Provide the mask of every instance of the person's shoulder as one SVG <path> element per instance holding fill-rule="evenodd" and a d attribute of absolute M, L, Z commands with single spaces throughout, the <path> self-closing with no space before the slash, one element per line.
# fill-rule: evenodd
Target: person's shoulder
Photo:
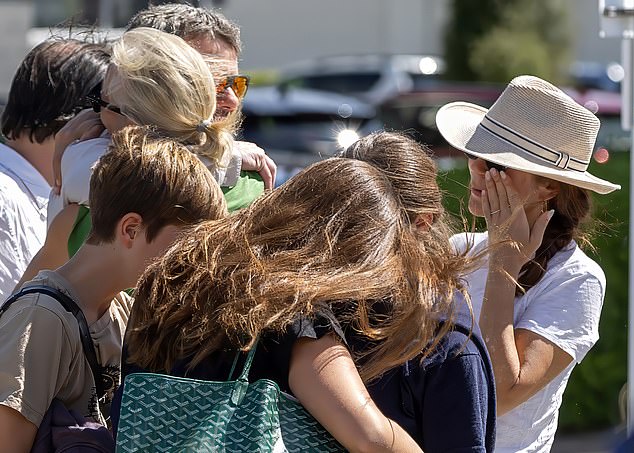
<path fill-rule="evenodd" d="M 26 195 L 23 190 L 15 179 L 0 169 L 0 210 L 12 210 L 19 209 L 24 203 L 23 199 L 24 199 Z"/>
<path fill-rule="evenodd" d="M 573 240 L 569 245 L 555 254 L 548 263 L 547 269 L 543 279 L 546 282 L 572 281 L 585 282 L 592 282 L 605 289 L 606 283 L 606 279 L 604 271 L 598 263 L 587 255 Z"/>
<path fill-rule="evenodd" d="M 62 174 L 62 189 L 69 179 L 76 178 L 80 176 L 91 175 L 91 170 L 94 165 L 107 150 L 111 141 L 109 137 L 101 136 L 96 138 L 74 143 L 67 147 L 62 158 L 61 166 Z"/>
<path fill-rule="evenodd" d="M 54 271 L 50 270 L 42 270 L 32 279 L 23 284 L 18 291 L 37 286 L 43 286 L 52 288 L 73 299 L 72 289 L 69 288 L 65 280 Z M 29 294 L 24 295 L 19 299 L 33 300 L 35 305 L 37 305 L 48 308 L 57 313 L 62 313 L 66 319 L 66 315 L 72 316 L 72 314 L 68 313 L 62 305 L 52 296 L 39 292 L 34 292 Z"/>
<path fill-rule="evenodd" d="M 477 249 L 475 248 L 482 245 L 480 244 L 485 244 L 488 238 L 488 234 L 485 232 L 462 232 L 453 235 L 450 239 L 450 242 L 453 248 L 456 253 L 463 253 L 467 251 L 471 251 Z"/>
<path fill-rule="evenodd" d="M 595 276 L 602 281 L 605 281 L 605 274 L 603 270 L 599 264 L 594 260 L 587 255 L 580 247 L 575 244 L 573 253 L 570 261 L 576 265 L 580 269 Z"/>
<path fill-rule="evenodd" d="M 469 355 L 481 356 L 481 351 L 475 342 L 479 341 L 478 332 L 473 326 L 468 326 L 460 323 L 456 323 L 450 326 L 450 330 L 439 340 L 435 347 L 422 362 L 421 366 L 425 369 L 441 365 L 446 361 Z"/>
<path fill-rule="evenodd" d="M 98 158 L 107 151 L 108 147 L 111 142 L 111 138 L 110 135 L 102 134 L 101 136 L 94 138 L 73 143 L 68 146 L 64 152 L 62 161 L 68 161 L 75 160 L 78 158 L 89 157 Z"/>
<path fill-rule="evenodd" d="M 14 324 L 16 320 L 21 318 L 30 319 L 39 326 L 35 330 L 40 331 L 43 325 L 47 326 L 44 331 L 49 332 L 61 329 L 68 332 L 72 323 L 73 315 L 66 311 L 64 307 L 53 297 L 47 294 L 40 292 L 32 292 L 20 296 L 7 310 L 1 319 L 5 322 L 1 324 L 9 323 Z M 46 276 L 46 270 L 38 274 L 34 279 L 24 283 L 17 292 L 28 289 L 35 286 L 50 286 L 61 291 L 65 290 L 52 283 L 50 279 Z"/>

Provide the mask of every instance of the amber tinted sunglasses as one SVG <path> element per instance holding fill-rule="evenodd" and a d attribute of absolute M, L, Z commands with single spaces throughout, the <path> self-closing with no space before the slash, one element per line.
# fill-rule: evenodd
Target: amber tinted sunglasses
<path fill-rule="evenodd" d="M 245 96 L 248 89 L 250 78 L 245 75 L 236 75 L 234 76 L 230 76 L 220 80 L 216 84 L 216 91 L 218 95 L 224 94 L 228 88 L 231 88 L 237 97 L 241 99 Z"/>

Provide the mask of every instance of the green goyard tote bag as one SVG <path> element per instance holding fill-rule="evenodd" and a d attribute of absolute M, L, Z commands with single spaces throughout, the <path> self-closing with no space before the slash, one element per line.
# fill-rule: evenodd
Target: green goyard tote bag
<path fill-rule="evenodd" d="M 137 373 L 128 375 L 125 379 L 116 444 L 116 453 L 157 452 L 341 452 L 345 450 L 293 397 L 282 392 L 274 381 L 263 379 L 249 383 L 248 376 L 256 347 L 248 352 L 243 371 L 237 380 L 224 382 L 197 380 L 150 373 Z"/>

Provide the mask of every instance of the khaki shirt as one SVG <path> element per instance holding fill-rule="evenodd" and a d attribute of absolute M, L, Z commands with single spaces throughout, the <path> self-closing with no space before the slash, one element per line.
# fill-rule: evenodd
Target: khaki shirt
<path fill-rule="evenodd" d="M 0 318 L 0 404 L 13 408 L 38 427 L 53 398 L 58 398 L 68 409 L 72 409 L 89 419 L 105 424 L 109 414 L 101 412 L 98 405 L 94 380 L 90 366 L 84 354 L 77 320 L 54 299 L 44 294 L 35 293 L 26 295 L 12 305 Z M 114 392 L 120 383 L 120 367 L 122 343 L 132 301 L 126 293 L 120 293 L 113 301 L 108 311 L 89 327 L 94 344 L 98 362 L 102 366 L 108 392 L 104 407 L 108 407 Z M 78 303 L 78 299 L 69 283 L 54 271 L 42 271 L 32 280 L 24 285 L 50 285 L 64 292 Z"/>

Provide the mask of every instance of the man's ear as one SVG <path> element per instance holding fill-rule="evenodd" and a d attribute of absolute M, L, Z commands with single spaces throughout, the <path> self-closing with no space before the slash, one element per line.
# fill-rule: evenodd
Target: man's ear
<path fill-rule="evenodd" d="M 117 240 L 126 248 L 132 248 L 135 240 L 139 238 L 144 239 L 144 232 L 142 218 L 138 213 L 127 213 L 117 222 L 116 233 Z"/>

